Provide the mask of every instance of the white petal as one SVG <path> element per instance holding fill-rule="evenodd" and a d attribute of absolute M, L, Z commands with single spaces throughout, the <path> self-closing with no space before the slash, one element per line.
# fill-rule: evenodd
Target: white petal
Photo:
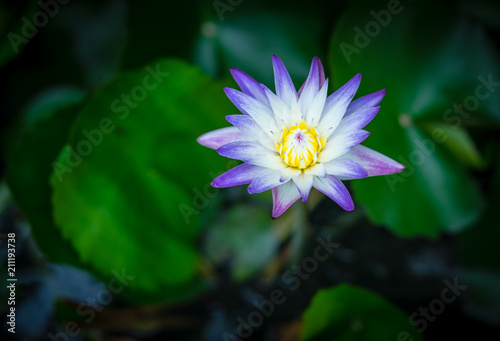
<path fill-rule="evenodd" d="M 357 90 L 361 79 L 361 74 L 358 74 L 327 98 L 324 108 L 320 124 L 318 126 L 320 135 L 323 137 L 327 137 L 331 135 L 338 125 Z"/>
<path fill-rule="evenodd" d="M 273 111 L 276 122 L 279 129 L 286 127 L 287 129 L 291 125 L 290 120 L 290 110 L 287 105 L 270 90 L 266 86 L 262 85 Z"/>
<path fill-rule="evenodd" d="M 324 165 L 321 163 L 316 163 L 316 164 L 305 169 L 304 170 L 305 174 L 314 176 L 325 177 L 327 176 L 327 172 Z"/>
<path fill-rule="evenodd" d="M 351 148 L 365 140 L 369 136 L 369 132 L 362 130 L 356 130 L 339 134 L 335 134 L 331 139 L 327 141 L 325 148 L 319 153 L 318 159 L 320 163 L 325 163 L 348 152 Z"/>
<path fill-rule="evenodd" d="M 307 200 L 310 190 L 312 186 L 314 176 L 305 174 L 304 172 L 301 172 L 301 174 L 297 176 L 292 179 L 294 183 L 295 183 L 304 203 Z"/>
<path fill-rule="evenodd" d="M 320 90 L 316 95 L 309 108 L 306 115 L 306 123 L 309 127 L 312 126 L 316 126 L 319 124 L 320 120 L 324 107 L 326 99 L 328 87 L 328 79 L 327 79 Z"/>
<path fill-rule="evenodd" d="M 261 144 L 267 148 L 272 151 L 276 151 L 275 143 L 273 139 L 267 131 L 267 133 L 248 115 L 229 115 L 225 117 L 227 121 L 232 124 L 238 129 L 245 135 L 245 140 L 257 141 Z"/>
<path fill-rule="evenodd" d="M 266 168 L 261 171 L 255 178 L 251 183 L 248 188 L 249 194 L 260 193 L 278 186 L 282 184 L 280 181 L 280 171 Z"/>
<path fill-rule="evenodd" d="M 293 99 L 291 103 L 290 114 L 290 120 L 292 123 L 300 123 L 304 118 L 304 117 L 300 110 L 297 100 Z"/>
<path fill-rule="evenodd" d="M 360 145 L 352 147 L 351 151 L 344 155 L 343 157 L 351 159 L 358 163 L 365 168 L 369 176 L 374 176 L 392 174 L 400 172 L 404 170 L 405 166 L 386 156 L 374 150 L 367 147 Z"/>
<path fill-rule="evenodd" d="M 286 165 L 281 157 L 276 152 L 272 152 L 263 146 L 255 142 L 242 141 L 240 142 L 235 142 L 227 144 L 216 150 L 221 155 L 230 158 L 240 160 L 253 165 L 280 170 L 286 167 Z"/>
<path fill-rule="evenodd" d="M 287 167 L 283 169 L 281 169 L 280 174 L 280 180 L 281 182 L 285 182 L 298 175 L 301 174 L 301 170 L 297 168 L 293 167 Z"/>
<path fill-rule="evenodd" d="M 318 59 L 314 58 L 311 64 L 310 71 L 308 76 L 305 82 L 303 87 L 301 89 L 301 93 L 298 101 L 300 109 L 303 114 L 307 113 L 308 110 L 312 104 L 315 97 L 319 90 L 319 82 Z"/>
<path fill-rule="evenodd" d="M 270 131 L 274 131 L 278 130 L 275 121 L 274 114 L 270 108 L 261 102 L 250 96 L 240 91 L 234 89 L 228 88 L 224 88 L 226 94 L 236 107 L 241 110 L 244 114 L 248 114 L 265 132 L 271 135 Z"/>
<path fill-rule="evenodd" d="M 334 175 L 342 179 L 348 180 L 349 179 L 358 179 L 367 177 L 368 175 L 367 171 L 358 163 L 348 158 L 347 159 L 345 155 L 340 158 L 334 159 L 324 164 L 326 171 L 329 175 Z"/>

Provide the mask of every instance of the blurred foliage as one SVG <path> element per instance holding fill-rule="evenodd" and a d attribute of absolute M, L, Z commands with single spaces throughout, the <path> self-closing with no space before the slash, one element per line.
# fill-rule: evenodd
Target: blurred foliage
<path fill-rule="evenodd" d="M 301 334 L 301 340 L 326 340 L 330 339 L 341 340 L 375 340 L 404 339 L 423 340 L 414 328 L 409 328 L 406 314 L 398 308 L 383 299 L 375 293 L 351 285 L 343 284 L 333 288 L 320 290 L 313 298 L 311 304 L 304 313 L 304 323 Z"/>
<path fill-rule="evenodd" d="M 267 210 L 247 205 L 242 205 L 232 209 L 227 215 L 214 224 L 207 233 L 206 250 L 207 254 L 207 258 L 216 264 L 230 263 L 234 280 L 240 282 L 246 280 L 258 273 L 270 263 L 275 255 L 278 245 L 278 239 L 273 230 L 269 228 L 269 218 Z"/>
<path fill-rule="evenodd" d="M 202 24 L 200 37 L 198 38 L 195 62 L 199 64 L 206 73 L 214 75 L 223 73 L 230 78 L 229 68 L 234 67 L 242 69 L 262 83 L 271 85 L 275 82 L 271 63 L 261 63 L 273 55 L 282 56 L 292 78 L 303 81 L 308 75 L 311 56 L 322 54 L 319 48 L 319 24 L 311 18 L 281 11 L 268 13 L 253 12 L 235 13 L 219 23 L 215 21 L 207 21 Z M 241 41 L 247 42 L 242 46 Z"/>
<path fill-rule="evenodd" d="M 125 269 L 136 277 L 129 286 L 153 295 L 156 300 L 181 299 L 200 285 L 199 276 L 200 259 L 193 243 L 199 232 L 199 211 L 210 208 L 192 198 L 193 191 L 205 191 L 211 180 L 210 172 L 217 173 L 224 170 L 225 159 L 211 157 L 211 151 L 197 144 L 196 138 L 206 130 L 215 129 L 224 123 L 220 112 L 235 111 L 221 94 L 222 83 L 213 81 L 200 73 L 198 69 L 179 61 L 167 60 L 156 63 L 142 71 L 126 73 L 116 78 L 95 94 L 81 109 L 69 143 L 60 153 L 52 176 L 54 216 L 64 235 L 70 239 L 84 262 L 92 264 L 102 276 L 109 275 L 110 269 Z M 109 245 L 105 248 L 96 249 L 95 244 Z M 207 200 L 201 192 L 199 200 Z"/>
<path fill-rule="evenodd" d="M 51 199 L 52 189 L 49 183 L 49 177 L 52 171 L 52 164 L 60 150 L 61 146 L 66 142 L 69 129 L 75 117 L 75 106 L 82 100 L 84 95 L 83 90 L 75 88 L 59 88 L 47 90 L 32 101 L 25 111 L 26 123 L 26 129 L 19 144 L 12 150 L 6 173 L 6 177 L 13 195 L 23 211 L 31 225 L 33 237 L 41 251 L 45 253 L 50 261 L 79 265 L 77 255 L 67 241 L 62 237 L 60 229 L 53 222 Z M 36 154 L 31 151 L 39 149 Z"/>
<path fill-rule="evenodd" d="M 24 37 L 23 30 L 25 23 L 19 19 L 21 17 L 18 12 L 24 16 L 31 17 L 37 11 L 38 7 L 35 1 L 29 1 L 22 5 L 17 9 L 7 6 L 4 2 L 0 3 L 0 67 L 2 67 L 15 57 L 24 47 L 28 39 Z"/>
<path fill-rule="evenodd" d="M 406 330 L 413 340 L 460 337 L 469 330 L 499 333 L 500 271 L 496 209 L 499 203 L 500 177 L 499 2 L 492 0 L 446 1 L 300 1 L 226 0 L 187 2 L 130 1 L 126 0 L 47 2 L 8 0 L 0 2 L 0 86 L 3 110 L 0 119 L 0 216 L 1 270 L 6 272 L 4 234 L 14 232 L 18 235 L 18 335 L 27 339 L 46 339 L 49 332 L 57 334 L 74 321 L 83 332 L 76 339 L 215 340 L 228 332 L 249 340 L 356 340 L 397 339 Z M 356 97 L 387 88 L 380 113 L 367 127 L 371 134 L 365 144 L 408 166 L 402 174 L 346 182 L 357 204 L 355 212 L 347 213 L 325 197 L 313 192 L 306 204 L 297 202 L 282 218 L 271 220 L 271 193 L 249 196 L 245 188 L 215 189 L 209 185 L 214 177 L 238 164 L 198 144 L 195 139 L 204 132 L 227 126 L 224 116 L 239 113 L 223 93 L 224 86 L 236 87 L 229 74 L 230 67 L 238 67 L 272 89 L 274 84 L 271 60 L 273 53 L 282 58 L 298 88 L 305 79 L 313 56 L 321 57 L 330 80 L 330 93 L 361 71 L 363 78 Z M 408 317 L 440 296 L 444 279 L 457 277 L 469 287 L 422 335 L 415 332 Z M 320 240 L 339 242 L 340 247 L 312 273 L 299 273 L 305 259 L 314 256 Z M 281 290 L 286 300 L 273 306 L 273 313 L 255 326 L 246 318 L 262 312 L 262 302 L 272 300 L 274 290 Z M 26 38 L 36 14 L 44 13 L 49 19 Z M 111 282 L 122 278 L 122 290 L 112 290 Z M 6 303 L 8 291 L 1 289 L 0 300 Z M 22 38 L 14 46 L 12 33 Z M 0 331 L 2 341 L 12 335 Z"/>
<path fill-rule="evenodd" d="M 381 11 L 375 12 L 372 4 L 354 7 L 344 13 L 334 30 L 331 43 L 330 65 L 334 72 L 335 85 L 341 85 L 359 71 L 364 75 L 359 91 L 363 94 L 378 90 L 382 85 L 388 89 L 380 114 L 367 128 L 372 134 L 365 144 L 392 157 L 408 167 L 402 174 L 357 181 L 353 184 L 357 200 L 365 206 L 368 214 L 375 222 L 386 225 L 401 236 L 424 235 L 435 238 L 441 231 L 458 232 L 469 226 L 478 219 L 484 207 L 484 201 L 474 181 L 455 155 L 470 155 L 471 146 L 446 131 L 471 124 L 498 125 L 500 118 L 500 97 L 494 94 L 495 87 L 484 85 L 481 94 L 487 92 L 488 98 L 481 101 L 475 95 L 477 87 L 484 83 L 481 79 L 500 79 L 500 72 L 495 51 L 484 30 L 463 13 L 451 6 L 425 2 L 411 5 L 401 4 L 390 10 L 380 5 Z M 421 126 L 435 121 L 451 126 L 444 129 L 433 129 L 430 135 Z M 471 110 L 465 101 L 470 95 L 475 98 L 479 105 Z M 463 110 L 455 109 L 455 105 L 465 106 Z M 445 138 L 448 150 L 442 147 Z"/>

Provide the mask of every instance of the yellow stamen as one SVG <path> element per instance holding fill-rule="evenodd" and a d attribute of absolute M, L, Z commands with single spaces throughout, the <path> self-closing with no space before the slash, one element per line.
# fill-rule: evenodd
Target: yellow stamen
<path fill-rule="evenodd" d="M 285 127 L 281 132 L 281 138 L 276 144 L 276 148 L 286 164 L 299 169 L 304 169 L 315 164 L 318 159 L 318 154 L 325 144 L 326 140 L 321 138 L 314 127 L 308 128 L 305 122 L 304 121 L 293 125 L 287 129 Z"/>

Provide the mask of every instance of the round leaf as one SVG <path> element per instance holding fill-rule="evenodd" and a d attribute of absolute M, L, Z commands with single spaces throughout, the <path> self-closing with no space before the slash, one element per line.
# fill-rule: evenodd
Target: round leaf
<path fill-rule="evenodd" d="M 234 109 L 222 90 L 222 84 L 203 75 L 198 69 L 180 61 L 167 60 L 148 66 L 140 71 L 123 74 L 95 94 L 81 110 L 69 144 L 60 153 L 52 179 L 54 191 L 53 199 L 56 222 L 71 241 L 83 260 L 91 265 L 101 277 L 111 277 L 111 272 L 124 270 L 135 278 L 128 284 L 134 293 L 147 293 L 130 298 L 144 303 L 145 297 L 167 300 L 178 299 L 195 294 L 202 283 L 199 276 L 200 258 L 195 246 L 199 230 L 199 214 L 208 208 L 213 196 L 206 192 L 214 173 L 224 172 L 225 159 L 214 156 L 215 152 L 197 144 L 196 137 L 207 131 L 225 126 L 223 117 Z"/>
<path fill-rule="evenodd" d="M 437 129 L 428 134 L 421 129 L 419 124 L 431 121 L 441 121 L 449 125 L 460 126 L 472 121 L 497 122 L 500 118 L 500 97 L 494 96 L 486 84 L 489 78 L 500 81 L 500 75 L 491 44 L 487 39 L 483 30 L 460 15 L 452 15 L 453 9 L 432 3 L 410 3 L 389 8 L 386 2 L 380 2 L 376 10 L 371 7 L 353 7 L 342 16 L 334 30 L 334 34 L 330 46 L 330 62 L 336 86 L 340 86 L 360 71 L 364 76 L 357 94 L 365 94 L 387 88 L 381 111 L 367 128 L 371 133 L 366 145 L 401 162 L 408 168 L 401 174 L 355 181 L 353 186 L 357 200 L 364 205 L 369 216 L 374 222 L 387 225 L 391 230 L 401 236 L 423 235 L 435 238 L 442 231 L 457 232 L 468 226 L 478 218 L 484 206 L 484 201 L 475 184 L 460 161 L 453 157 L 443 143 L 449 137 L 444 129 Z M 481 85 L 482 95 L 490 91 L 486 99 L 480 100 L 465 114 L 454 106 L 474 103 L 468 96 L 475 96 L 476 88 Z M 470 41 L 474 47 L 464 45 L 462 41 Z"/>

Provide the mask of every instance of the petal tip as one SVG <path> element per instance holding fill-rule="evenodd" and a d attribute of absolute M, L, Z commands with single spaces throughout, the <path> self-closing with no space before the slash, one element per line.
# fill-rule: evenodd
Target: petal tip
<path fill-rule="evenodd" d="M 220 148 L 215 149 L 218 154 L 222 156 L 225 156 L 224 153 L 227 148 L 226 149 L 224 144 L 223 146 L 218 147 Z"/>
<path fill-rule="evenodd" d="M 213 149 L 213 147 L 211 143 L 211 141 L 208 137 L 209 132 L 204 134 L 196 138 L 197 143 L 198 143 L 203 146 L 209 148 Z"/>
<path fill-rule="evenodd" d="M 281 66 L 285 67 L 283 62 L 278 56 L 274 55 L 272 57 L 272 61 L 275 67 Z"/>
<path fill-rule="evenodd" d="M 353 203 L 352 205 L 350 205 L 342 208 L 346 211 L 349 212 L 350 212 L 354 211 L 355 207 Z"/>
<path fill-rule="evenodd" d="M 391 160 L 393 164 L 393 172 L 389 173 L 392 174 L 393 174 L 401 172 L 405 170 L 406 168 L 406 166 L 398 162 L 393 159 L 391 159 Z"/>
<path fill-rule="evenodd" d="M 219 183 L 218 184 L 217 178 L 215 179 L 211 182 L 211 186 L 215 188 L 222 188 Z"/>

